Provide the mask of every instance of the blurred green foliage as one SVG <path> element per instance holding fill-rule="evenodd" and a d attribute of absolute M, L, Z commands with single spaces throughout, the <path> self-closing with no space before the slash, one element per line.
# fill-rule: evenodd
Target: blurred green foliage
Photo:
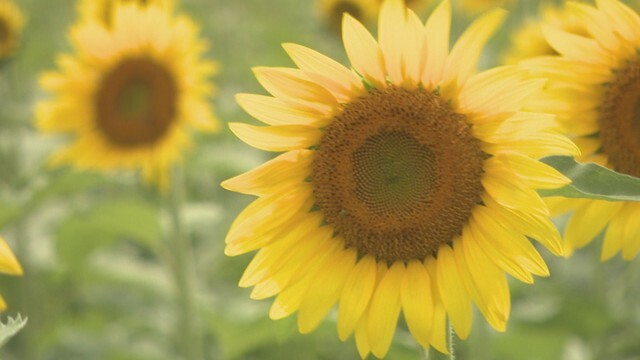
<path fill-rule="evenodd" d="M 7 345 L 0 350 L 1 360 L 65 359 L 156 360 L 180 358 L 176 341 L 176 291 L 170 271 L 167 237 L 171 234 L 167 200 L 153 190 L 140 185 L 133 174 L 107 175 L 79 173 L 68 168 L 52 169 L 46 166 L 46 157 L 66 140 L 38 135 L 33 128 L 33 104 L 46 96 L 36 84 L 40 72 L 54 69 L 56 54 L 72 50 L 64 35 L 76 17 L 75 4 L 70 0 L 19 0 L 29 19 L 21 50 L 13 60 L 0 66 L 0 232 L 6 237 L 25 268 L 25 277 L 0 279 L 0 287 L 9 305 L 8 316 L 19 313 L 29 317 L 29 324 Z M 195 134 L 196 144 L 185 160 L 186 202 L 183 211 L 189 238 L 193 243 L 198 324 L 202 328 L 205 359 L 358 359 L 353 339 L 343 343 L 338 341 L 334 313 L 311 335 L 299 335 L 294 317 L 275 322 L 267 318 L 270 301 L 249 300 L 249 291 L 236 285 L 251 255 L 229 258 L 223 256 L 224 236 L 233 218 L 252 199 L 220 189 L 219 182 L 262 163 L 268 155 L 239 143 L 226 128 L 218 135 Z M 623 360 L 640 359 L 640 261 L 624 262 L 617 258 L 602 265 L 598 259 L 598 242 L 567 260 L 554 258 L 545 251 L 553 277 L 537 280 L 533 287 L 512 281 L 513 313 L 506 333 L 495 333 L 477 313 L 470 339 L 454 341 L 458 360 L 541 359 L 588 360 L 610 359 Z M 338 36 L 325 28 L 311 1 L 287 0 L 250 0 L 228 1 L 182 0 L 179 10 L 197 19 L 212 47 L 207 55 L 221 63 L 221 72 L 214 78 L 219 90 L 212 104 L 221 121 L 255 121 L 241 111 L 232 97 L 239 92 L 263 93 L 249 70 L 253 66 L 292 66 L 279 44 L 285 41 L 306 45 L 347 63 Z M 422 359 L 424 355 L 401 322 L 388 359 Z M 510 32 L 502 31 L 492 41 L 483 62 L 484 67 L 494 63 Z M 507 30 L 535 10 L 537 1 L 524 1 L 510 17 Z M 469 20 L 458 16 L 453 33 L 458 35 Z"/>

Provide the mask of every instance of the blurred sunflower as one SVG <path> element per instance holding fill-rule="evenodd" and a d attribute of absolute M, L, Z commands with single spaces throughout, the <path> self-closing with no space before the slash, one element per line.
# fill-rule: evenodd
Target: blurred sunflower
<path fill-rule="evenodd" d="M 126 4 L 134 4 L 141 7 L 145 7 L 150 5 L 157 6 L 169 11 L 173 10 L 174 0 L 84 0 L 79 3 L 79 9 L 82 16 L 88 19 L 96 19 L 107 25 L 111 25 L 114 14 L 114 10 L 116 6 Z"/>
<path fill-rule="evenodd" d="M 317 5 L 321 14 L 330 28 L 338 32 L 341 30 L 341 22 L 343 14 L 347 13 L 361 22 L 367 23 L 373 20 L 377 13 L 379 6 L 377 0 L 317 0 Z"/>
<path fill-rule="evenodd" d="M 555 124 L 552 116 L 522 110 L 524 101 L 541 90 L 545 80 L 527 80 L 525 71 L 510 65 L 475 74 L 475 69 L 484 44 L 501 24 L 506 12 L 497 9 L 476 20 L 449 50 L 451 11 L 449 0 L 439 4 L 425 24 L 399 0 L 388 0 L 381 6 L 378 41 L 348 13 L 343 20 L 342 36 L 354 72 L 310 48 L 292 44 L 283 45 L 298 68 L 254 68 L 258 80 L 272 96 L 237 94 L 237 101 L 251 115 L 270 126 L 263 127 L 239 123 L 230 123 L 231 131 L 248 144 L 267 151 L 286 152 L 259 167 L 222 183 L 228 190 L 259 196 L 234 221 L 226 238 L 225 254 L 234 256 L 259 249 L 240 280 L 240 287 L 254 286 L 251 298 L 260 299 L 277 295 L 269 314 L 275 320 L 298 312 L 298 329 L 304 334 L 316 328 L 334 304 L 338 303 L 338 334 L 343 341 L 354 332 L 360 355 L 386 356 L 401 310 L 411 333 L 420 344 L 446 352 L 445 325 L 447 316 L 459 337 L 466 338 L 471 330 L 473 300 L 492 327 L 504 331 L 510 310 L 510 297 L 505 272 L 530 284 L 534 275 L 548 276 L 547 266 L 527 236 L 534 237 L 556 254 L 561 254 L 560 236 L 548 217 L 548 209 L 534 189 L 562 187 L 570 180 L 536 159 L 551 154 L 578 154 L 578 149 L 565 137 L 550 130 Z"/>
<path fill-rule="evenodd" d="M 556 113 L 566 132 L 574 138 L 582 153 L 580 160 L 587 162 L 591 161 L 629 175 L 640 177 L 640 124 L 637 119 L 640 114 L 640 109 L 637 105 L 640 99 L 640 56 L 637 51 L 640 46 L 640 16 L 627 6 L 616 0 L 597 0 L 597 7 L 576 3 L 567 3 L 567 10 L 574 13 L 585 33 L 580 35 L 558 27 L 544 26 L 543 30 L 547 40 L 560 56 L 542 57 L 523 63 L 535 71 L 550 78 L 550 87 L 545 96 L 537 106 Z M 604 240 L 601 256 L 603 262 L 621 251 L 624 259 L 629 260 L 635 257 L 640 249 L 640 204 L 629 202 L 611 202 L 581 199 L 548 198 L 548 202 L 555 213 L 573 212 L 566 226 L 564 236 L 565 254 L 570 255 L 575 249 L 585 246 L 604 230 Z"/>
<path fill-rule="evenodd" d="M 22 29 L 23 29 L 25 20 L 21 11 L 13 1 L 9 0 L 0 0 L 0 60 L 8 57 L 13 53 L 20 43 Z"/>
<path fill-rule="evenodd" d="M 4 239 L 0 236 L 0 272 L 11 275 L 22 275 L 23 271 L 19 263 L 15 257 L 13 253 Z M 3 298 L 0 295 L 0 311 L 6 310 L 7 306 Z"/>
<path fill-rule="evenodd" d="M 586 31 L 582 26 L 574 11 L 569 10 L 563 5 L 553 5 L 549 3 L 543 3 L 540 7 L 539 13 L 540 15 L 539 19 L 530 19 L 524 22 L 521 27 L 515 30 L 511 36 L 511 43 L 503 57 L 504 64 L 513 64 L 526 59 L 537 56 L 553 55 L 557 55 L 557 53 L 545 38 L 542 29 L 543 26 L 549 26 L 559 28 L 567 32 L 579 35 L 586 35 Z"/>
<path fill-rule="evenodd" d="M 429 5 L 435 1 L 431 0 L 405 0 L 405 5 L 409 8 L 413 10 L 414 12 L 418 13 L 428 6 Z M 383 3 L 384 0 L 378 0 L 379 4 Z"/>
<path fill-rule="evenodd" d="M 511 5 L 518 0 L 458 0 L 457 4 L 460 9 L 464 12 L 471 15 L 480 13 L 496 7 L 505 6 Z"/>
<path fill-rule="evenodd" d="M 188 125 L 204 131 L 215 131 L 219 125 L 210 110 L 207 98 L 214 90 L 208 79 L 217 70 L 214 62 L 202 60 L 202 54 L 207 48 L 206 43 L 198 38 L 196 25 L 186 17 L 174 17 L 157 7 L 140 8 L 132 5 L 120 5 L 115 8 L 113 27 L 107 30 L 98 20 L 90 20 L 72 28 L 70 36 L 77 51 L 77 55 L 64 55 L 59 58 L 60 71 L 41 76 L 41 87 L 55 93 L 55 99 L 40 103 L 37 110 L 37 126 L 44 133 L 70 133 L 76 136 L 72 144 L 54 155 L 52 164 L 71 163 L 79 168 L 104 170 L 140 168 L 145 179 L 162 187 L 168 185 L 168 167 L 181 160 L 181 154 L 190 141 L 187 131 Z"/>

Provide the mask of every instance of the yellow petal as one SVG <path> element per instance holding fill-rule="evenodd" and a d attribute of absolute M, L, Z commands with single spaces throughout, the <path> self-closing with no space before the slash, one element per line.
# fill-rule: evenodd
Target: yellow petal
<path fill-rule="evenodd" d="M 239 287 L 248 287 L 253 286 L 262 281 L 269 276 L 272 276 L 274 272 L 284 267 L 292 267 L 297 258 L 307 258 L 306 254 L 311 251 L 309 249 L 317 250 L 326 239 L 319 227 L 323 219 L 322 214 L 317 213 L 310 213 L 306 216 L 302 218 L 284 231 L 279 232 L 274 241 L 260 250 L 246 268 L 239 282 Z"/>
<path fill-rule="evenodd" d="M 525 282 L 531 283 L 532 279 L 530 273 L 540 276 L 548 276 L 549 272 L 548 267 L 536 249 L 523 234 L 497 221 L 494 213 L 486 207 L 482 206 L 478 206 L 474 211 L 472 215 L 471 225 L 474 232 L 474 238 L 476 243 L 495 260 L 496 264 L 506 271 Z"/>
<path fill-rule="evenodd" d="M 640 18 L 637 13 L 626 5 L 619 1 L 611 0 L 596 0 L 596 3 L 599 9 L 607 14 L 611 23 L 615 28 L 619 34 L 632 44 L 637 44 L 640 39 Z"/>
<path fill-rule="evenodd" d="M 461 339 L 466 339 L 470 332 L 472 321 L 472 313 L 469 295 L 466 290 L 458 269 L 454 255 L 454 252 L 449 245 L 442 245 L 438 251 L 437 264 L 437 279 L 438 291 L 451 323 L 456 332 Z"/>
<path fill-rule="evenodd" d="M 593 85 L 605 83 L 610 80 L 611 74 L 609 68 L 582 62 L 578 62 L 558 56 L 542 56 L 522 61 L 519 65 L 527 69 L 531 70 L 533 75 L 546 77 L 573 84 L 577 83 Z"/>
<path fill-rule="evenodd" d="M 392 341 L 401 307 L 400 290 L 399 286 L 404 275 L 405 269 L 404 263 L 399 261 L 394 263 L 382 279 L 378 285 L 371 300 L 368 316 L 368 322 L 367 326 L 369 343 L 373 354 L 380 358 L 384 358 L 390 346 Z"/>
<path fill-rule="evenodd" d="M 513 87 L 514 84 L 518 84 L 526 75 L 526 70 L 517 66 L 499 66 L 471 76 L 461 89 L 457 101 L 460 107 L 466 112 L 475 112 L 485 99 L 486 96 L 479 96 L 479 94 L 491 94 L 501 90 L 508 86 Z"/>
<path fill-rule="evenodd" d="M 508 112 L 515 112 L 522 109 L 526 101 L 532 98 L 532 96 L 541 92 L 547 80 L 545 79 L 531 79 L 524 81 L 513 81 L 509 83 L 505 83 L 500 87 L 495 87 L 485 88 L 483 92 L 475 93 L 468 97 L 472 98 L 466 103 L 460 103 L 460 107 L 466 112 L 488 114 L 496 114 Z"/>
<path fill-rule="evenodd" d="M 420 82 L 426 63 L 427 49 L 426 38 L 424 32 L 424 28 L 420 19 L 412 10 L 407 9 L 407 21 L 405 25 L 405 32 L 407 39 L 401 42 L 405 69 L 405 78 L 402 86 L 413 88 Z"/>
<path fill-rule="evenodd" d="M 447 343 L 448 328 L 446 331 L 446 310 L 442 302 L 441 297 L 439 294 L 437 279 L 437 260 L 432 257 L 425 258 L 424 264 L 431 280 L 431 289 L 434 306 L 434 312 L 432 324 L 432 329 L 430 342 L 433 347 L 444 354 L 449 354 Z"/>
<path fill-rule="evenodd" d="M 362 94 L 364 89 L 361 81 L 354 73 L 336 61 L 309 48 L 299 45 L 286 42 L 283 46 L 296 65 L 306 73 L 307 75 L 334 95 L 339 102 L 347 102 Z"/>
<path fill-rule="evenodd" d="M 334 96 L 328 91 L 314 82 L 302 71 L 298 69 L 265 67 L 257 67 L 252 69 L 260 83 L 269 93 L 278 98 L 291 101 L 296 104 L 314 109 L 323 113 L 327 113 L 337 108 L 338 104 Z"/>
<path fill-rule="evenodd" d="M 444 83 L 454 82 L 459 85 L 463 85 L 475 70 L 483 48 L 488 40 L 502 23 L 506 15 L 506 11 L 498 8 L 487 13 L 473 22 L 460 37 L 452 49 L 447 59 L 444 71 L 443 78 Z"/>
<path fill-rule="evenodd" d="M 278 232 L 282 231 L 281 226 L 294 221 L 299 221 L 312 206 L 312 189 L 308 184 L 292 188 L 285 192 L 276 196 L 257 199 L 246 207 L 234 220 L 225 239 L 226 246 L 225 254 L 232 256 L 248 252 L 265 246 L 278 236 Z"/>
<path fill-rule="evenodd" d="M 380 11 L 378 29 L 378 37 L 379 45 L 384 57 L 387 72 L 392 83 L 398 86 L 401 85 L 404 79 L 404 61 L 402 51 L 402 45 L 403 41 L 408 41 L 405 36 L 404 31 L 404 26 L 406 19 L 406 10 L 401 0 L 389 0 L 382 3 Z"/>
<path fill-rule="evenodd" d="M 314 158 L 315 152 L 308 150 L 294 150 L 286 153 L 282 154 L 252 170 L 227 180 L 221 183 L 222 187 L 228 190 L 252 195 L 263 196 L 278 192 L 286 188 L 302 182 L 311 175 L 311 164 Z"/>
<path fill-rule="evenodd" d="M 356 325 L 355 334 L 356 344 L 358 352 L 362 359 L 366 359 L 371 351 L 371 347 L 369 342 L 367 329 L 368 319 L 366 315 L 359 320 L 357 327 Z"/>
<path fill-rule="evenodd" d="M 512 141 L 516 139 L 524 139 L 531 135 L 546 129 L 553 129 L 559 126 L 554 115 L 541 113 L 527 112 L 516 112 L 497 115 L 498 121 L 491 121 L 493 117 L 484 117 L 481 123 L 473 117 L 469 119 L 474 125 L 472 129 L 474 136 L 485 142 L 498 144 Z"/>
<path fill-rule="evenodd" d="M 349 14 L 345 13 L 343 17 L 342 28 L 343 41 L 347 55 L 353 67 L 367 80 L 379 88 L 386 88 L 386 76 L 384 58 L 381 50 L 378 44 L 365 27 Z"/>
<path fill-rule="evenodd" d="M 261 150 L 278 152 L 285 151 L 308 148 L 319 143 L 322 133 L 320 130 L 312 127 L 301 125 L 257 126 L 241 123 L 229 123 L 230 130 L 239 138 L 246 143 Z"/>
<path fill-rule="evenodd" d="M 354 330 L 356 326 L 362 317 L 371 299 L 376 283 L 376 274 L 377 272 L 375 259 L 371 256 L 365 256 L 357 264 L 347 280 L 342 292 L 340 299 L 338 317 L 338 333 L 341 340 L 345 341 Z"/>
<path fill-rule="evenodd" d="M 450 43 L 451 11 L 450 0 L 445 0 L 440 3 L 432 13 L 425 25 L 425 33 L 427 50 L 426 53 L 426 66 L 422 73 L 422 81 L 425 87 L 432 89 L 441 82 L 446 61 L 448 56 Z"/>
<path fill-rule="evenodd" d="M 506 224 L 514 230 L 533 238 L 537 240 L 556 255 L 559 256 L 563 255 L 563 250 L 561 242 L 561 238 L 556 227 L 551 221 L 547 215 L 541 214 L 536 214 L 526 211 L 520 211 L 507 208 L 499 204 L 487 194 L 482 195 L 483 203 L 492 211 L 492 214 L 498 222 Z"/>
<path fill-rule="evenodd" d="M 566 58 L 578 62 L 582 62 L 609 67 L 611 58 L 603 48 L 593 39 L 581 36 L 548 26 L 543 26 L 543 32 L 547 41 L 557 52 Z"/>
<path fill-rule="evenodd" d="M 496 155 L 497 158 L 506 163 L 513 169 L 527 185 L 537 189 L 551 189 L 561 187 L 570 183 L 571 180 L 552 167 L 539 161 L 517 153 L 504 153 Z"/>
<path fill-rule="evenodd" d="M 580 149 L 570 140 L 565 136 L 552 131 L 542 131 L 531 134 L 526 138 L 522 139 L 516 139 L 495 144 L 484 143 L 482 147 L 484 151 L 490 154 L 513 151 L 521 153 L 536 159 L 548 156 L 560 155 L 575 156 L 580 156 Z"/>
<path fill-rule="evenodd" d="M 357 253 L 354 249 L 349 249 L 341 251 L 334 259 L 330 259 L 325 268 L 314 277 L 314 285 L 310 287 L 300 307 L 298 315 L 298 328 L 301 333 L 309 333 L 315 329 L 337 301 L 343 288 L 343 286 L 355 265 Z"/>
<path fill-rule="evenodd" d="M 565 240 L 566 250 L 570 251 L 584 246 L 595 238 L 604 228 L 611 219 L 617 214 L 624 204 L 624 202 L 610 202 L 598 200 L 594 200 L 578 208 L 574 213 L 566 224 L 564 236 Z"/>
<path fill-rule="evenodd" d="M 508 286 L 504 274 L 487 256 L 477 244 L 474 238 L 463 230 L 463 238 L 454 243 L 456 259 L 464 279 L 472 280 L 466 282 L 469 291 L 479 309 L 490 324 L 498 331 L 504 331 L 506 328 L 506 323 L 509 316 L 511 306 Z"/>
<path fill-rule="evenodd" d="M 627 239 L 626 236 L 626 230 L 629 222 L 634 221 L 631 217 L 633 213 L 630 208 L 634 205 L 627 202 L 620 210 L 617 215 L 612 218 L 607 227 L 604 238 L 601 254 L 600 261 L 607 261 L 621 251 Z M 633 236 L 628 239 L 631 240 Z"/>
<path fill-rule="evenodd" d="M 304 125 L 318 128 L 324 126 L 330 122 L 332 118 L 324 114 L 306 109 L 298 108 L 280 99 L 269 96 L 250 94 L 237 94 L 235 98 L 239 105 L 248 113 L 255 118 L 269 125 Z"/>
<path fill-rule="evenodd" d="M 405 276 L 402 281 L 401 296 L 402 306 L 405 320 L 412 335 L 421 346 L 427 348 L 431 337 L 434 312 L 434 307 L 431 290 L 431 281 L 428 273 L 423 263 L 414 260 L 409 263 L 405 272 Z"/>
<path fill-rule="evenodd" d="M 508 168 L 503 165 L 493 157 L 485 161 L 485 173 L 481 181 L 486 192 L 501 205 L 511 209 L 527 211 L 533 212 L 537 214 L 548 215 L 549 211 L 537 192 L 528 186 L 521 180 Z"/>
<path fill-rule="evenodd" d="M 571 12 L 573 16 L 575 16 L 591 37 L 595 39 L 600 45 L 608 51 L 611 52 L 623 55 L 625 57 L 629 55 L 621 52 L 623 48 L 618 35 L 612 27 L 611 21 L 607 18 L 606 14 L 589 5 L 573 2 L 568 2 L 566 5 L 566 11 Z"/>
<path fill-rule="evenodd" d="M 625 231 L 622 238 L 624 242 L 622 250 L 622 256 L 624 260 L 629 261 L 635 258 L 640 250 L 640 241 L 639 237 L 640 233 L 640 223 L 636 220 L 640 218 L 640 206 L 636 203 L 631 203 L 627 211 L 630 213 L 628 218 L 633 220 L 626 222 Z"/>
<path fill-rule="evenodd" d="M 23 270 L 17 259 L 4 239 L 0 235 L 0 272 L 7 274 L 14 275 L 23 275 Z"/>
<path fill-rule="evenodd" d="M 325 269 L 332 259 L 337 257 L 339 252 L 343 251 L 343 243 L 336 241 L 332 241 L 330 247 L 309 265 L 307 269 L 299 273 L 300 279 L 292 279 L 290 283 L 276 298 L 271 306 L 269 315 L 271 319 L 277 320 L 288 316 L 297 311 L 305 297 L 309 288 L 315 284 L 314 279 L 321 270 Z"/>

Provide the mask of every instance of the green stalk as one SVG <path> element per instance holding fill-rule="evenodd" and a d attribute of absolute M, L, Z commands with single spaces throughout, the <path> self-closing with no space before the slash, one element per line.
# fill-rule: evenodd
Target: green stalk
<path fill-rule="evenodd" d="M 171 191 L 169 198 L 169 210 L 173 231 L 168 241 L 172 268 L 177 294 L 176 304 L 177 308 L 179 346 L 185 360 L 198 360 L 203 359 L 203 350 L 201 329 L 198 319 L 198 312 L 195 295 L 196 291 L 195 272 L 193 265 L 193 251 L 191 241 L 185 229 L 182 210 L 185 199 L 184 180 L 181 167 L 175 167 L 173 171 Z"/>
<path fill-rule="evenodd" d="M 453 340 L 454 338 L 454 333 L 451 325 L 449 321 L 448 326 L 448 348 L 449 354 L 444 354 L 431 347 L 429 349 L 425 349 L 424 354 L 424 358 L 427 360 L 455 360 L 455 356 Z"/>

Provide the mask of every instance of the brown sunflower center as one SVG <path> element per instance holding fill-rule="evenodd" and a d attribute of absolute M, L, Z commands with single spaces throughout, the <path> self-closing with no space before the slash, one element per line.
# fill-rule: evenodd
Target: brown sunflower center
<path fill-rule="evenodd" d="M 11 34 L 9 26 L 6 22 L 6 20 L 0 17 L 0 47 L 9 42 L 10 36 Z"/>
<path fill-rule="evenodd" d="M 614 81 L 610 83 L 604 97 L 599 117 L 600 135 L 602 142 L 602 150 L 608 157 L 610 162 L 615 170 L 633 176 L 640 177 L 640 57 L 628 63 L 626 67 L 617 71 Z"/>
<path fill-rule="evenodd" d="M 102 132 L 112 143 L 122 146 L 136 146 L 153 144 L 165 134 L 176 117 L 177 113 L 177 86 L 172 75 L 163 65 L 159 64 L 148 58 L 130 58 L 122 61 L 104 76 L 95 96 L 97 125 Z"/>
<path fill-rule="evenodd" d="M 391 87 L 384 90 L 375 90 L 347 105 L 342 113 L 327 127 L 319 145 L 312 169 L 312 180 L 316 202 L 326 220 L 345 241 L 347 246 L 356 248 L 361 255 L 369 254 L 386 261 L 421 259 L 436 253 L 440 245 L 451 242 L 468 220 L 474 206 L 480 202 L 482 167 L 486 154 L 481 151 L 479 142 L 472 134 L 464 116 L 457 114 L 437 95 L 423 89 L 411 90 Z"/>

